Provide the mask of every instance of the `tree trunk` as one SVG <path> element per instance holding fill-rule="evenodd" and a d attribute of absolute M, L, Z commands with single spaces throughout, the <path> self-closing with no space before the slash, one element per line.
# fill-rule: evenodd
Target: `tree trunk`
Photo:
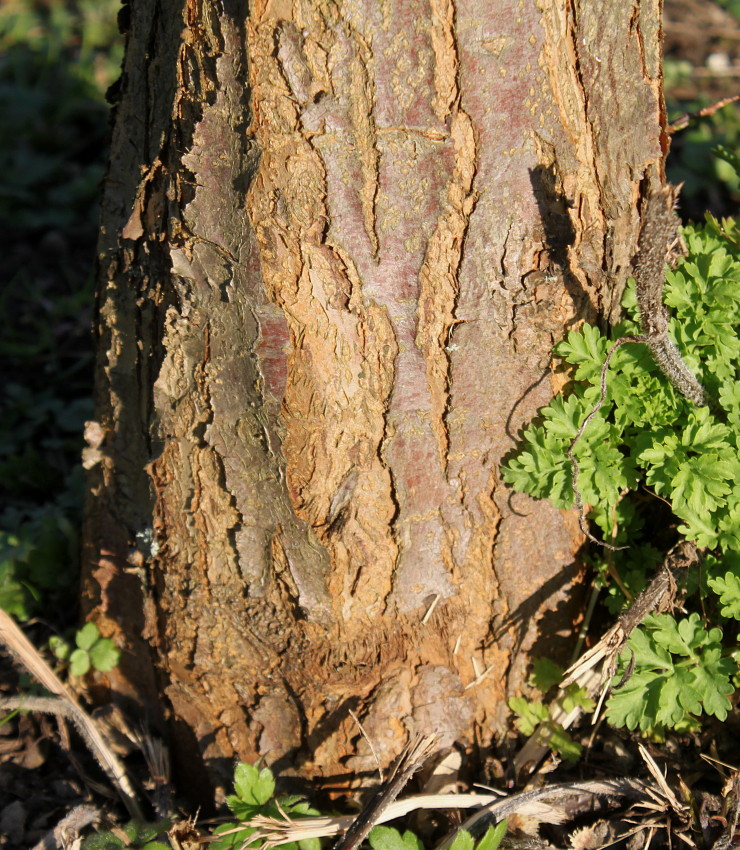
<path fill-rule="evenodd" d="M 521 687 L 529 657 L 567 649 L 579 608 L 581 537 L 575 515 L 509 492 L 496 475 L 500 460 L 514 445 L 517 431 L 564 381 L 554 370 L 551 348 L 580 319 L 614 318 L 636 243 L 640 192 L 661 181 L 667 143 L 661 85 L 659 0 L 251 0 L 138 1 L 133 5 L 101 218 L 96 422 L 88 424 L 85 601 L 90 615 L 126 650 L 122 666 L 108 677 L 115 699 L 144 707 L 151 722 L 167 723 L 180 764 L 218 784 L 228 783 L 234 758 L 258 759 L 311 776 L 357 773 L 375 766 L 352 714 L 358 714 L 383 763 L 396 756 L 412 729 L 438 732 L 442 744 L 486 745 L 506 727 L 506 697 Z"/>

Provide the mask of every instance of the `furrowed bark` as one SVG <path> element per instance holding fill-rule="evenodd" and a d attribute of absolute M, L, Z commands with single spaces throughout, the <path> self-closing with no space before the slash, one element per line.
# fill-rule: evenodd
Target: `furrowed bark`
<path fill-rule="evenodd" d="M 233 758 L 266 760 L 313 776 L 373 770 L 374 761 L 349 712 L 356 711 L 385 764 L 397 755 L 412 732 L 437 732 L 443 746 L 489 742 L 506 721 L 506 696 L 522 684 L 529 653 L 538 640 L 566 645 L 578 602 L 580 532 L 574 515 L 508 492 L 496 477 L 499 460 L 513 447 L 518 430 L 562 381 L 551 370 L 551 347 L 580 318 L 614 317 L 638 235 L 640 181 L 659 182 L 666 147 L 661 90 L 659 3 L 460 0 L 271 0 L 173 3 L 167 12 L 144 0 L 134 7 L 102 216 L 97 421 L 88 427 L 90 487 L 86 533 L 88 609 L 128 652 L 127 661 L 109 680 L 116 695 L 162 708 L 184 764 L 204 765 L 212 783 L 228 783 Z"/>

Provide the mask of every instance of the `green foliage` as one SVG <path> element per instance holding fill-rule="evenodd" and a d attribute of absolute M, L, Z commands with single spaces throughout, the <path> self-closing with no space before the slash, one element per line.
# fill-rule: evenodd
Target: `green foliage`
<path fill-rule="evenodd" d="M 557 707 L 567 714 L 579 707 L 587 712 L 594 710 L 594 704 L 584 689 L 575 684 L 570 684 L 566 689 L 559 691 L 555 700 L 550 707 L 541 701 L 516 697 L 509 700 L 508 705 L 515 715 L 515 723 L 520 733 L 526 737 L 536 734 L 539 743 L 551 749 L 567 761 L 577 761 L 581 756 L 582 746 L 572 738 L 560 723 L 553 720 L 551 716 L 552 709 Z M 537 659 L 530 677 L 529 684 L 545 694 L 563 679 L 563 669 L 548 659 Z"/>
<path fill-rule="evenodd" d="M 682 192 L 682 206 L 691 208 L 693 218 L 699 218 L 702 210 L 719 201 L 727 211 L 734 209 L 740 183 L 737 170 L 722 157 L 717 155 L 719 149 L 737 150 L 740 145 L 740 114 L 735 103 L 731 104 L 713 114 L 693 120 L 687 128 L 672 136 L 671 155 L 667 162 L 668 179 L 672 184 L 685 183 Z M 687 113 L 695 113 L 714 102 L 717 98 L 700 97 L 692 101 L 671 102 L 670 90 L 679 87 L 691 86 L 694 69 L 690 63 L 667 58 L 665 62 L 665 77 L 669 117 L 671 121 Z"/>
<path fill-rule="evenodd" d="M 234 794 L 227 797 L 227 803 L 231 811 L 240 822 L 230 822 L 221 825 L 214 830 L 214 836 L 219 836 L 209 845 L 216 850 L 228 850 L 241 847 L 255 832 L 255 828 L 243 826 L 243 822 L 248 821 L 258 814 L 270 817 L 282 818 L 285 814 L 292 818 L 320 814 L 299 796 L 280 796 L 274 799 L 275 783 L 272 772 L 267 768 L 262 768 L 244 763 L 239 763 L 235 769 Z M 280 845 L 288 850 L 320 850 L 320 842 L 318 837 Z M 261 843 L 253 842 L 250 847 L 260 847 Z"/>
<path fill-rule="evenodd" d="M 380 825 L 373 828 L 367 838 L 372 850 L 424 850 L 424 845 L 414 833 L 408 830 L 402 832 L 392 827 Z M 488 829 L 484 835 L 476 842 L 472 835 L 464 830 L 459 830 L 449 850 L 497 850 L 507 831 L 507 822 L 504 820 Z"/>
<path fill-rule="evenodd" d="M 724 617 L 733 618 L 740 621 L 740 573 L 728 571 L 724 575 L 708 579 L 707 585 L 717 594 L 722 605 L 721 614 Z"/>
<path fill-rule="evenodd" d="M 507 832 L 507 821 L 503 820 L 494 826 L 490 827 L 478 843 L 476 850 L 497 850 Z"/>
<path fill-rule="evenodd" d="M 620 666 L 615 682 L 621 680 L 629 666 L 633 668 L 626 681 L 612 696 L 608 703 L 608 716 L 613 725 L 647 732 L 657 727 L 684 728 L 691 717 L 698 717 L 703 712 L 724 721 L 731 706 L 729 695 L 735 690 L 730 678 L 738 667 L 733 660 L 723 655 L 722 629 L 705 629 L 697 612 L 678 621 L 668 614 L 649 615 L 640 628 L 634 631 L 620 657 Z"/>
<path fill-rule="evenodd" d="M 714 553 L 706 559 L 707 576 L 690 576 L 688 592 L 704 597 L 703 610 L 717 618 L 706 626 L 696 611 L 678 622 L 668 615 L 648 619 L 631 637 L 614 684 L 625 678 L 608 703 L 608 718 L 615 725 L 659 733 L 662 728 L 688 728 L 703 713 L 724 719 L 730 706 L 729 696 L 735 688 L 736 660 L 723 646 L 720 618 L 740 619 L 740 231 L 735 220 L 707 217 L 706 226 L 685 228 L 688 256 L 673 270 L 667 271 L 664 301 L 671 311 L 670 332 L 684 358 L 709 393 L 713 406 L 698 408 L 682 397 L 661 373 L 643 344 L 626 344 L 615 352 L 607 375 L 607 399 L 573 450 L 581 467 L 578 484 L 591 519 L 611 542 L 632 547 L 611 557 L 609 571 L 621 574 L 624 586 L 634 595 L 647 583 L 651 568 L 662 559 L 649 525 L 658 503 L 630 495 L 641 487 L 670 504 L 679 533 Z M 574 502 L 568 447 L 600 394 L 602 364 L 614 339 L 639 332 L 634 283 L 630 282 L 622 301 L 628 317 L 613 328 L 608 338 L 589 325 L 571 333 L 554 350 L 570 368 L 573 380 L 566 395 L 555 397 L 524 432 L 521 446 L 502 467 L 503 479 L 513 487 L 566 509 Z M 511 705 L 520 715 L 517 725 L 531 729 L 547 721 L 541 708 L 517 702 Z M 612 588 L 608 605 L 615 614 L 626 601 L 620 589 Z M 602 584 L 610 582 L 606 562 L 596 564 Z M 740 165 L 739 157 L 727 154 L 726 159 L 734 166 Z M 629 663 L 635 667 L 626 677 Z"/>
<path fill-rule="evenodd" d="M 497 850 L 507 831 L 507 821 L 503 820 L 494 826 L 490 827 L 477 843 L 471 834 L 464 830 L 459 831 L 450 847 L 450 850 Z"/>
<path fill-rule="evenodd" d="M 677 269 L 668 273 L 665 300 L 675 310 L 670 329 L 684 355 L 717 402 L 717 411 L 694 407 L 674 390 L 652 361 L 645 345 L 629 344 L 616 351 L 609 374 L 607 399 L 574 449 L 581 468 L 579 483 L 584 500 L 594 508 L 594 519 L 606 533 L 612 533 L 612 511 L 625 492 L 643 483 L 670 501 L 674 512 L 683 522 L 681 530 L 699 545 L 740 551 L 740 459 L 740 392 L 738 388 L 740 301 L 735 295 L 740 285 L 740 265 L 730 241 L 707 228 L 689 228 L 686 234 L 690 255 Z M 600 371 L 609 342 L 590 326 L 584 326 L 556 347 L 556 353 L 574 368 L 575 382 L 568 396 L 558 396 L 540 412 L 540 423 L 528 428 L 523 435 L 524 445 L 504 466 L 501 474 L 510 485 L 565 508 L 573 505 L 573 492 L 567 448 L 600 392 Z M 633 318 L 615 327 L 610 339 L 640 331 Z M 629 310 L 634 305 L 634 285 L 629 286 L 623 302 Z"/>
<path fill-rule="evenodd" d="M 373 828 L 369 834 L 368 841 L 373 850 L 424 850 L 424 845 L 416 835 L 408 829 L 402 833 L 397 829 L 383 825 L 378 825 Z"/>
<path fill-rule="evenodd" d="M 663 558 L 663 554 L 654 546 L 649 543 L 639 543 L 617 554 L 618 571 L 621 585 L 615 583 L 609 573 L 610 565 L 599 552 L 593 555 L 591 561 L 598 575 L 597 584 L 606 590 L 602 600 L 605 607 L 613 615 L 620 614 L 628 602 L 633 599 L 645 588 L 648 577 L 653 575 Z M 619 524 L 629 528 L 632 534 L 639 534 L 641 529 L 632 509 L 628 517 L 625 508 L 634 508 L 634 503 L 626 499 L 617 506 L 615 513 L 619 518 Z"/>
<path fill-rule="evenodd" d="M 78 561 L 78 530 L 82 496 L 82 470 L 79 463 L 84 421 L 91 418 L 90 379 L 92 356 L 90 349 L 91 286 L 65 287 L 66 293 L 51 289 L 47 280 L 34 281 L 21 272 L 0 291 L 0 314 L 4 328 L 0 341 L 0 358 L 12 379 L 4 384 L 0 425 L 0 607 L 23 621 L 38 611 L 42 599 L 51 607 L 69 608 L 67 600 L 74 594 Z"/>
<path fill-rule="evenodd" d="M 57 594 L 67 592 L 74 581 L 72 570 L 77 561 L 78 534 L 76 529 L 57 500 L 40 508 L 25 511 L 10 507 L 0 514 L 0 607 L 20 620 L 28 619 L 36 607 L 36 603 L 44 595 L 54 598 Z M 74 483 L 76 489 L 78 478 Z"/>
<path fill-rule="evenodd" d="M 166 820 L 148 824 L 136 821 L 132 821 L 118 829 L 115 833 L 111 831 L 107 831 L 93 834 L 83 840 L 81 846 L 82 850 L 126 850 L 126 848 L 137 848 L 141 850 L 166 850 L 170 847 L 169 843 L 156 841 L 157 836 L 168 829 L 172 823 Z"/>
<path fill-rule="evenodd" d="M 76 634 L 75 639 L 76 646 L 74 650 L 69 643 L 61 638 L 55 636 L 49 639 L 49 646 L 54 655 L 60 660 L 68 663 L 70 674 L 77 676 L 81 676 L 85 674 L 92 668 L 101 672 L 108 672 L 118 665 L 120 658 L 120 652 L 111 639 L 101 637 L 97 626 L 93 623 L 86 623 Z"/>

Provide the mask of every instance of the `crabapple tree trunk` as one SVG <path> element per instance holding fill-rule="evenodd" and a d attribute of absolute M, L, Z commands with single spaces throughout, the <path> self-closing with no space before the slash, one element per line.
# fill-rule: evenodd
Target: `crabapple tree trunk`
<path fill-rule="evenodd" d="M 575 516 L 506 490 L 497 472 L 519 429 L 562 383 L 550 350 L 580 319 L 614 319 L 637 239 L 639 195 L 662 179 L 667 142 L 662 96 L 660 0 L 139 0 L 122 10 L 128 45 L 114 118 L 110 169 L 105 183 L 99 251 L 96 419 L 87 425 L 88 492 L 83 593 L 87 612 L 125 650 L 121 667 L 100 681 L 123 707 L 166 729 L 184 776 L 227 784 L 234 759 L 257 759 L 313 777 L 357 774 L 375 765 L 354 713 L 384 763 L 395 757 L 413 730 L 437 732 L 441 745 L 486 746 L 506 729 L 506 698 L 522 686 L 530 656 L 566 650 L 580 610 L 582 536 Z"/>

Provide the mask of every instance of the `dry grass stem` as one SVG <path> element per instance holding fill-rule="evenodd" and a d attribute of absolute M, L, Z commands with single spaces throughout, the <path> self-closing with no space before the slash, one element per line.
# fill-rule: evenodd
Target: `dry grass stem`
<path fill-rule="evenodd" d="M 132 786 L 123 766 L 106 741 L 93 720 L 78 703 L 74 694 L 58 677 L 10 616 L 0 608 L 0 639 L 12 654 L 47 690 L 56 695 L 60 699 L 42 703 L 38 710 L 59 714 L 72 720 L 89 749 L 116 789 L 131 817 L 141 819 L 142 815 Z M 25 708 L 31 708 L 31 698 L 25 698 Z"/>

